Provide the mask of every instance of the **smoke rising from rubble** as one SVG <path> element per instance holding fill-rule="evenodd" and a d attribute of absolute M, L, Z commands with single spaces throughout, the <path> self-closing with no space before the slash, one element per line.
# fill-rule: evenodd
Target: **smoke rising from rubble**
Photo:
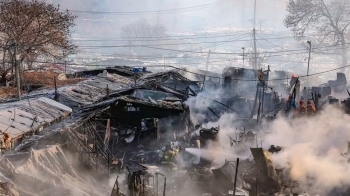
<path fill-rule="evenodd" d="M 215 95 L 223 94 L 222 93 L 222 88 L 211 93 L 204 91 L 200 92 L 196 97 L 191 97 L 184 103 L 189 106 L 191 113 L 191 119 L 194 124 L 197 124 L 206 120 L 206 114 L 210 113 L 210 110 L 209 112 L 208 107 L 211 107 L 213 103 L 214 102 L 210 99 L 216 99 Z"/>
<path fill-rule="evenodd" d="M 328 106 L 314 118 L 298 119 L 287 119 L 280 116 L 275 121 L 270 124 L 263 124 L 265 128 L 259 131 L 258 142 L 258 147 L 262 144 L 264 149 L 268 148 L 272 145 L 282 146 L 284 150 L 272 156 L 276 168 L 286 168 L 290 167 L 290 179 L 301 182 L 302 189 L 314 195 L 324 193 L 330 194 L 333 190 L 350 185 L 350 166 L 347 162 L 347 158 L 341 155 L 347 152 L 347 142 L 350 141 L 350 123 L 350 116 L 343 113 L 340 109 Z M 220 146 L 210 146 L 209 150 L 202 153 L 209 153 L 204 157 L 213 160 L 219 165 L 223 165 L 225 159 L 230 161 L 234 156 L 246 159 L 250 156 L 249 147 L 257 147 L 255 142 L 245 144 L 245 147 L 238 149 L 234 146 L 230 146 L 228 135 L 234 138 L 241 125 L 234 122 L 236 117 L 234 114 L 225 114 L 216 122 L 210 122 L 205 125 L 207 128 L 220 126 L 219 136 Z M 200 152 L 190 150 L 186 150 L 195 154 Z"/>
<path fill-rule="evenodd" d="M 350 132 L 346 131 L 350 129 L 350 123 L 349 125 L 350 116 L 333 107 L 329 106 L 317 116 L 311 119 L 300 119 L 289 121 L 283 118 L 279 118 L 271 124 L 270 129 L 271 133 L 264 137 L 265 142 L 270 144 L 284 146 L 286 149 L 273 157 L 276 166 L 285 167 L 288 162 L 292 165 L 290 173 L 292 179 L 301 182 L 311 192 L 317 193 L 328 192 L 337 187 L 344 185 L 350 185 L 350 175 L 348 175 L 350 168 L 346 158 L 340 154 L 347 152 L 347 143 L 350 137 Z"/>

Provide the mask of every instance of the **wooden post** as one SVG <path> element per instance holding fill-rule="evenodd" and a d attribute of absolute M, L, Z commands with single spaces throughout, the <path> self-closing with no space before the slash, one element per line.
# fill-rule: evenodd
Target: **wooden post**
<path fill-rule="evenodd" d="M 158 186 L 159 186 L 158 182 L 160 182 L 158 180 L 159 176 L 158 178 L 158 173 L 156 173 L 156 195 L 159 196 L 159 192 L 158 194 L 159 189 Z"/>
<path fill-rule="evenodd" d="M 107 83 L 106 92 L 106 98 L 109 99 L 110 90 L 109 89 L 108 85 Z"/>
<path fill-rule="evenodd" d="M 94 144 L 96 156 L 96 171 L 98 174 L 98 154 L 97 145 L 96 138 L 94 138 Z"/>
<path fill-rule="evenodd" d="M 161 141 L 160 140 L 160 136 L 159 125 L 159 119 L 155 119 L 155 123 L 157 127 L 156 128 L 156 132 L 157 142 Z"/>
<path fill-rule="evenodd" d="M 109 147 L 110 135 L 110 128 L 111 130 L 110 125 L 110 119 L 107 119 L 106 129 L 104 141 L 105 149 L 105 151 L 108 151 Z"/>
<path fill-rule="evenodd" d="M 117 196 L 120 196 L 119 183 L 118 181 L 119 175 L 116 180 L 117 188 Z"/>
<path fill-rule="evenodd" d="M 57 101 L 58 100 L 57 87 L 57 80 L 56 76 L 54 76 L 54 80 L 55 94 L 55 100 Z"/>
<path fill-rule="evenodd" d="M 236 166 L 236 170 L 234 182 L 233 192 L 233 196 L 235 196 L 236 190 L 236 185 L 238 170 L 239 162 L 239 158 L 237 158 Z"/>
<path fill-rule="evenodd" d="M 108 159 L 107 157 L 108 161 L 108 165 L 107 163 L 108 171 L 108 177 L 110 177 L 110 155 L 108 152 L 107 155 Z"/>
<path fill-rule="evenodd" d="M 137 82 L 137 77 L 135 72 L 134 77 L 135 88 L 136 88 Z"/>
<path fill-rule="evenodd" d="M 259 118 L 260 114 L 261 102 L 259 102 L 258 110 L 257 119 L 257 124 L 259 124 Z"/>
<path fill-rule="evenodd" d="M 15 47 L 14 50 L 15 66 L 15 72 L 16 84 L 17 90 L 16 88 L 17 96 L 18 100 L 21 100 L 21 93 L 20 76 L 20 65 L 18 61 L 19 61 L 18 55 L 17 52 L 17 44 L 15 41 L 14 46 Z"/>
<path fill-rule="evenodd" d="M 256 196 L 258 196 L 258 182 L 259 174 L 259 170 L 257 170 L 256 177 Z"/>
<path fill-rule="evenodd" d="M 166 177 L 164 177 L 164 185 L 163 196 L 167 195 L 166 194 Z"/>
<path fill-rule="evenodd" d="M 143 196 L 145 196 L 145 179 L 143 177 Z"/>

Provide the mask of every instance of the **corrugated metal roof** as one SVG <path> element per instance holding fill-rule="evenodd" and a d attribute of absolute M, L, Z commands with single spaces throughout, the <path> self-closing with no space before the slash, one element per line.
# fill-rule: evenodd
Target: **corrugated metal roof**
<path fill-rule="evenodd" d="M 115 99 L 118 101 L 124 101 L 130 103 L 135 103 L 137 104 L 144 105 L 161 108 L 165 109 L 169 109 L 178 110 L 182 111 L 183 109 L 181 102 L 177 103 L 168 102 L 164 101 L 158 101 L 155 103 L 150 102 L 149 100 L 145 100 L 134 97 L 128 96 L 122 96 Z"/>
<path fill-rule="evenodd" d="M 127 89 L 134 83 L 128 78 L 114 74 L 108 74 L 108 77 L 96 77 L 89 80 L 84 81 L 80 83 L 69 87 L 65 89 L 60 94 L 64 95 L 69 99 L 73 101 L 84 105 L 88 105 L 96 102 L 101 100 L 102 98 L 106 96 L 107 90 L 106 92 L 107 84 L 111 94 L 120 90 Z"/>
<path fill-rule="evenodd" d="M 6 107 L 6 105 L 2 105 L 0 112 L 0 131 L 3 133 L 8 133 L 11 138 L 16 138 L 23 134 L 31 131 L 40 129 L 44 124 L 52 122 L 61 117 L 64 117 L 68 115 L 72 112 L 72 109 L 53 100 L 43 97 L 35 99 L 29 100 L 25 100 L 11 104 Z M 3 135 L 0 135 L 1 139 Z"/>

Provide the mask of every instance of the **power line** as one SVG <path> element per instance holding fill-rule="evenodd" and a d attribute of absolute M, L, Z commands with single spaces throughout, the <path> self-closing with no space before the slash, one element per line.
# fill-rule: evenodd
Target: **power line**
<path fill-rule="evenodd" d="M 195 43 L 196 42 L 192 43 L 182 43 L 164 44 L 146 45 L 111 45 L 107 46 L 89 45 L 80 45 L 79 48 L 102 48 L 107 48 L 130 47 L 136 47 L 153 46 L 168 46 L 185 45 L 190 45 L 207 44 L 218 44 L 218 42 L 199 42 Z M 234 39 L 236 40 L 226 41 L 222 41 L 222 43 L 236 42 L 245 41 L 249 41 L 247 40 L 238 40 Z M 127 41 L 126 39 L 125 41 Z M 155 39 L 154 41 L 156 41 Z"/>
<path fill-rule="evenodd" d="M 214 78 L 225 79 L 223 78 L 214 76 L 204 75 L 206 74 L 201 74 L 193 72 L 179 68 L 172 66 L 168 66 L 185 72 L 186 72 L 202 76 L 205 76 L 210 78 Z M 348 67 L 350 67 L 350 65 L 346 65 L 348 66 L 345 66 L 329 70 L 325 71 L 312 74 L 309 74 L 308 76 L 312 76 L 318 75 L 330 72 L 341 69 Z M 265 80 L 267 81 L 271 81 L 286 80 L 291 78 L 284 78 L 282 79 L 277 79 Z M 254 80 L 235 79 L 232 80 L 237 81 L 257 81 L 256 79 Z M 301 75 L 303 76 L 299 76 L 299 78 L 308 77 L 306 76 L 308 75 Z"/>
<path fill-rule="evenodd" d="M 214 78 L 225 79 L 221 77 L 207 75 L 194 72 L 190 71 L 184 69 L 169 65 L 165 65 L 167 67 L 173 68 L 174 69 L 179 70 L 197 75 L 212 78 Z M 321 72 L 318 72 L 313 74 L 309 74 L 308 76 L 313 76 L 331 72 L 334 71 L 345 68 L 350 67 L 350 65 L 349 65 L 329 70 Z M 146 65 L 142 65 L 142 67 L 164 67 L 164 65 Z M 280 78 L 282 79 L 277 79 L 265 80 L 267 81 L 271 81 L 286 80 L 291 78 Z M 252 80 L 238 79 L 233 79 L 236 81 L 257 81 L 256 79 Z M 89 66 L 102 66 L 107 68 L 107 66 L 106 65 L 80 65 L 86 67 Z M 31 62 L 42 63 L 51 63 L 49 62 L 43 62 L 37 61 L 33 61 Z M 307 77 L 307 75 L 301 75 L 299 78 Z M 53 64 L 64 64 L 59 62 L 58 63 L 50 62 Z M 67 64 L 70 65 L 79 65 L 81 64 Z M 132 66 L 135 67 L 140 67 L 138 66 Z"/>
<path fill-rule="evenodd" d="M 271 42 L 266 39 L 261 37 L 262 36 L 256 35 L 259 37 L 263 40 L 269 43 L 282 49 L 284 48 L 279 46 L 278 45 Z"/>
<path fill-rule="evenodd" d="M 171 9 L 160 10 L 148 11 L 144 11 L 126 12 L 116 12 L 98 11 L 92 11 L 74 10 L 66 10 L 72 12 L 79 13 L 98 14 L 103 14 L 122 15 L 135 15 L 154 14 L 160 14 L 175 13 L 180 12 L 193 11 L 198 10 L 205 9 L 221 4 L 217 2 L 216 3 L 204 4 L 196 6 L 187 7 L 183 8 Z"/>
<path fill-rule="evenodd" d="M 144 37 L 140 36 L 136 37 L 130 37 L 128 38 L 146 39 L 152 38 L 153 39 L 158 39 L 158 40 L 162 38 L 173 38 L 171 39 L 180 38 L 184 38 L 195 39 L 192 37 L 200 37 L 205 38 L 225 36 L 234 36 L 238 35 L 251 34 L 250 30 L 249 33 L 245 33 L 239 32 L 241 33 L 232 32 L 235 34 L 229 33 L 212 33 L 208 32 L 200 34 L 182 35 L 169 35 L 157 37 Z M 102 38 L 103 41 L 105 37 L 77 37 L 72 39 L 95 39 Z M 280 37 L 275 37 L 278 38 L 291 38 L 296 39 L 292 36 L 284 36 Z M 274 35 L 276 34 L 266 33 L 260 33 L 260 35 Z M 109 39 L 111 39 L 115 40 L 117 38 L 113 37 L 109 37 Z M 118 39 L 120 40 L 119 36 Z"/>
<path fill-rule="evenodd" d="M 90 39 L 92 38 L 87 39 L 83 39 L 79 40 L 78 38 L 73 38 L 72 41 L 167 41 L 165 40 L 174 41 L 180 40 L 195 39 L 200 39 L 213 38 L 226 37 L 243 35 L 247 35 L 249 33 L 246 33 L 242 34 L 221 34 L 213 36 L 213 35 L 202 36 L 198 35 L 186 36 L 171 36 L 153 37 L 130 37 L 123 39 Z"/>
<path fill-rule="evenodd" d="M 201 53 L 203 52 L 190 51 L 174 49 L 162 48 L 150 46 L 144 45 L 139 47 L 144 47 L 149 48 L 162 50 L 169 51 L 173 51 L 187 53 Z M 298 53 L 293 53 L 295 54 L 299 54 L 301 52 L 305 52 L 305 49 L 298 49 L 296 50 L 292 50 L 274 51 L 265 51 L 265 53 L 285 53 L 296 52 L 300 52 Z M 238 52 L 237 53 L 227 52 L 211 52 L 211 54 L 222 54 L 226 55 L 233 54 L 242 54 Z M 344 44 L 336 44 L 332 46 L 324 46 L 317 48 L 312 48 L 315 49 L 326 48 L 338 46 L 342 46 Z M 227 43 L 229 41 L 222 41 Z M 349 45 L 350 43 L 346 43 L 346 45 Z M 335 49 L 328 49 L 331 50 L 337 50 Z M 253 52 L 252 54 L 254 54 Z"/>
<path fill-rule="evenodd" d="M 132 37 L 135 38 L 139 38 L 137 39 L 126 38 L 124 39 L 90 39 L 92 40 L 86 39 L 80 39 L 82 40 L 77 39 L 73 39 L 72 41 L 85 42 L 111 42 L 115 41 L 126 42 L 130 41 L 131 42 L 137 42 L 150 41 L 148 42 L 155 41 L 176 41 L 183 40 L 202 39 L 213 38 L 228 37 L 240 35 L 250 35 L 250 33 L 245 33 L 247 34 L 230 34 L 219 36 L 196 37 L 192 38 L 191 37 L 179 38 L 171 38 L 161 37 L 162 39 L 154 37 L 145 37 L 145 39 L 143 39 L 139 37 Z M 258 40 L 265 40 L 269 39 L 269 40 L 288 39 L 294 39 L 294 37 L 287 36 L 284 36 L 280 37 L 271 38 L 263 39 L 255 39 Z M 249 40 L 241 40 L 244 41 L 251 41 Z"/>

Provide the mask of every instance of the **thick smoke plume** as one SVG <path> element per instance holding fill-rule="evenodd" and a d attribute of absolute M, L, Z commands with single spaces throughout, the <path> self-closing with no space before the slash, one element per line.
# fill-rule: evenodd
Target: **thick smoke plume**
<path fill-rule="evenodd" d="M 258 145 L 266 149 L 273 145 L 283 146 L 283 151 L 272 156 L 276 168 L 290 168 L 289 173 L 289 179 L 300 182 L 302 189 L 313 195 L 326 193 L 331 194 L 336 189 L 350 186 L 350 167 L 347 156 L 347 146 L 350 139 L 349 125 L 350 117 L 341 110 L 332 106 L 327 106 L 324 110 L 319 112 L 319 114 L 311 118 L 293 119 L 289 119 L 279 116 L 276 120 L 269 124 L 263 124 L 262 128 L 258 131 Z M 231 114 L 223 114 L 220 119 L 215 122 L 210 122 L 203 126 L 212 127 L 220 126 L 219 136 L 220 146 L 215 145 L 211 145 L 210 149 L 198 154 L 206 154 L 206 158 L 213 160 L 218 164 L 222 164 L 225 159 L 229 160 L 238 157 L 245 159 L 249 157 L 249 147 L 256 147 L 257 143 L 253 141 L 250 143 L 244 143 L 242 147 L 236 146 L 231 147 L 228 136 L 235 138 L 242 125 L 235 120 L 238 116 Z M 201 103 L 204 107 L 199 107 L 204 110 L 207 105 Z M 192 100 L 192 104 L 197 103 Z"/>
<path fill-rule="evenodd" d="M 324 109 L 319 115 L 313 118 L 297 119 L 291 121 L 283 118 L 279 118 L 270 125 L 270 133 L 264 137 L 265 143 L 284 146 L 285 150 L 273 157 L 275 164 L 281 166 L 286 166 L 287 162 L 291 164 L 291 169 L 290 174 L 292 179 L 298 181 L 302 182 L 303 186 L 311 192 L 316 193 L 329 192 L 334 189 L 345 185 L 349 185 L 350 179 L 350 167 L 342 153 L 346 153 L 347 149 L 347 143 L 350 137 L 349 125 L 350 116 L 344 113 L 340 110 L 330 106 Z"/>

